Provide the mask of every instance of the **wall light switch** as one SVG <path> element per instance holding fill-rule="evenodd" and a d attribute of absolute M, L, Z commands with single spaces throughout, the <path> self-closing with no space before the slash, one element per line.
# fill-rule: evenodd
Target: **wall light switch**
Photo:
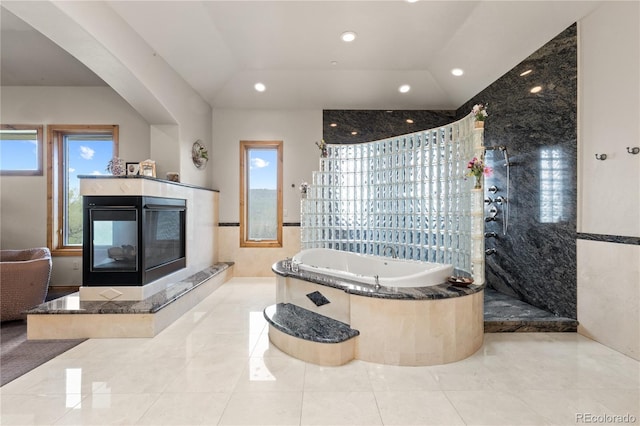
<path fill-rule="evenodd" d="M 73 261 L 73 270 L 79 270 L 79 261 Z"/>

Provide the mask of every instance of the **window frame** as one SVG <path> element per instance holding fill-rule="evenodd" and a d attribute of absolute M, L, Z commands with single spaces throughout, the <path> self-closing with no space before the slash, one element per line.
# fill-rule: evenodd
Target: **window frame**
<path fill-rule="evenodd" d="M 14 125 L 2 124 L 0 127 L 1 130 L 36 130 L 37 146 L 37 169 L 33 170 L 4 170 L 0 169 L 0 176 L 43 176 L 43 143 L 44 125 Z"/>
<path fill-rule="evenodd" d="M 48 212 L 47 229 L 47 245 L 54 256 L 82 256 L 83 245 L 64 245 L 64 216 L 65 164 L 64 139 L 66 135 L 87 133 L 100 134 L 111 134 L 113 142 L 113 158 L 119 155 L 119 125 L 47 125 L 47 146 L 48 150 L 47 161 L 47 208 Z"/>
<path fill-rule="evenodd" d="M 240 247 L 280 248 L 284 246 L 282 237 L 283 231 L 283 141 L 240 141 L 240 168 L 239 201 L 239 211 Z M 251 240 L 247 238 L 248 226 L 247 180 L 248 172 L 247 162 L 248 154 L 251 149 L 276 149 L 277 153 L 277 231 L 277 236 L 275 240 Z"/>

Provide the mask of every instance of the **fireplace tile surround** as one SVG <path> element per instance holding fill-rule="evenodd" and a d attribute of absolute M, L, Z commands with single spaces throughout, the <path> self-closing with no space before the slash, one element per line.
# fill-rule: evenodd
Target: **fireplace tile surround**
<path fill-rule="evenodd" d="M 192 185 L 145 176 L 94 176 L 80 176 L 80 195 L 85 196 L 143 196 L 182 199 L 186 200 L 186 267 L 142 286 L 117 285 L 96 287 L 80 286 L 80 299 L 97 301 L 114 300 L 143 300 L 163 290 L 169 285 L 206 269 L 218 262 L 217 233 L 219 191 Z"/>
<path fill-rule="evenodd" d="M 233 263 L 218 262 L 217 241 L 218 207 L 219 191 L 143 176 L 80 176 L 80 194 L 84 196 L 151 197 L 169 198 L 186 200 L 186 267 L 182 268 L 145 285 L 105 285 L 96 287 L 82 286 L 78 292 L 40 305 L 27 312 L 27 339 L 117 338 L 122 337 L 153 337 L 218 288 L 233 276 Z"/>

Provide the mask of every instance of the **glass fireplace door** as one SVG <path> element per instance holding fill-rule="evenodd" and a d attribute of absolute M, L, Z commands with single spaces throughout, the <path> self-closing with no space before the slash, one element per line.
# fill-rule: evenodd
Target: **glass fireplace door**
<path fill-rule="evenodd" d="M 186 200 L 160 197 L 134 196 L 83 196 L 83 286 L 143 286 L 176 271 L 186 267 Z"/>
<path fill-rule="evenodd" d="M 90 211 L 90 220 L 92 245 L 91 260 L 91 272 L 138 272 L 138 211 L 134 208 L 97 208 Z"/>
<path fill-rule="evenodd" d="M 150 269 L 162 265 L 185 256 L 182 235 L 184 227 L 184 210 L 166 208 L 153 210 L 146 208 L 144 209 L 145 221 L 145 233 L 144 237 L 145 249 L 145 268 Z"/>

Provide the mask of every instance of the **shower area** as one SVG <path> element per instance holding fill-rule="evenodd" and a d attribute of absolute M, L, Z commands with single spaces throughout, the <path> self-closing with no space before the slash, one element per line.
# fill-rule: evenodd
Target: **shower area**
<path fill-rule="evenodd" d="M 474 117 L 469 115 L 460 120 L 441 127 L 367 143 L 329 145 L 326 158 L 320 158 L 320 171 L 314 171 L 312 184 L 302 204 L 301 217 L 302 249 L 327 248 L 363 254 L 380 255 L 389 254 L 404 259 L 453 265 L 456 275 L 472 276 L 476 284 L 484 284 L 483 189 L 473 189 L 475 179 L 467 177 L 467 164 L 474 157 L 480 158 L 484 156 L 483 129 L 474 127 Z"/>
<path fill-rule="evenodd" d="M 576 331 L 577 270 L 576 261 L 577 170 L 577 27 L 573 24 L 455 111 L 391 111 L 323 110 L 323 136 L 326 142 L 334 144 L 349 144 L 383 139 L 395 134 L 410 133 L 409 128 L 424 129 L 439 127 L 469 114 L 473 105 L 480 102 L 489 106 L 483 137 L 485 163 L 493 169 L 493 174 L 485 179 L 480 200 L 486 277 L 485 302 L 485 331 Z M 531 89 L 538 86 L 542 89 L 532 94 Z M 357 130 L 357 138 L 349 135 Z"/>

